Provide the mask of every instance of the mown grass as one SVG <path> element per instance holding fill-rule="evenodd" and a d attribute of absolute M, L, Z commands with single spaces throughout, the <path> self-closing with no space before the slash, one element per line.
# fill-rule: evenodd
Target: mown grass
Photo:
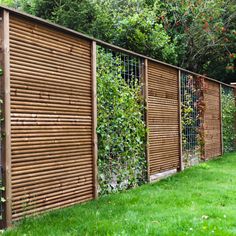
<path fill-rule="evenodd" d="M 39 235 L 41 236 L 50 235 L 136 235 L 140 236 L 145 235 L 221 235 L 236 235 L 236 153 L 227 154 L 222 158 L 208 162 L 192 168 L 156 183 L 143 185 L 142 187 L 124 192 L 103 197 L 98 200 L 56 211 L 37 217 L 25 219 L 19 223 L 11 230 L 6 231 L 3 235 L 30 235 L 34 236 Z"/>

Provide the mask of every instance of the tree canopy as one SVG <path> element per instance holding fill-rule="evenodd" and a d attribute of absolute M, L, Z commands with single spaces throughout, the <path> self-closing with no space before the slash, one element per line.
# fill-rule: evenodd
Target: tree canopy
<path fill-rule="evenodd" d="M 27 12 L 92 36 L 105 41 L 146 55 L 200 73 L 205 74 L 218 80 L 226 82 L 231 82 L 235 80 L 236 76 L 236 5 L 235 0 L 174 0 L 172 1 L 164 0 L 57 0 L 7 0 L 2 2 Z"/>

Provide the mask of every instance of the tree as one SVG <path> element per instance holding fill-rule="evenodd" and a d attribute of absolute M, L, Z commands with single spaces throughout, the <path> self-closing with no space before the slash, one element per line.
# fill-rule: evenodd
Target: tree
<path fill-rule="evenodd" d="M 178 58 L 178 65 L 193 71 L 205 74 L 219 79 L 220 80 L 226 80 L 235 75 L 235 60 L 236 56 L 235 52 L 236 38 L 235 30 L 236 10 L 236 5 L 234 0 L 223 1 L 221 0 L 189 0 L 185 1 L 179 0 L 175 0 L 171 1 L 162 1 L 161 6 L 161 11 L 156 11 L 156 15 L 161 19 L 168 34 L 176 43 Z M 160 4 L 159 0 L 152 3 L 154 7 L 156 4 Z"/>
<path fill-rule="evenodd" d="M 100 39 L 169 63 L 175 64 L 179 66 L 193 71 L 211 76 L 219 80 L 229 82 L 236 76 L 236 10 L 235 0 L 174 0 L 172 1 L 164 0 L 71 0 L 7 0 L 10 4 L 15 3 L 15 6 L 24 10 L 30 13 L 81 32 L 85 33 Z"/>
<path fill-rule="evenodd" d="M 144 0 L 131 0 L 127 1 L 107 0 L 96 0 L 92 1 L 86 0 L 67 0 L 55 1 L 35 0 L 31 1 L 25 0 L 21 0 L 21 9 L 35 15 L 52 21 L 70 28 L 92 36 L 105 41 L 152 57 L 172 63 L 177 63 L 176 58 L 175 45 L 171 41 L 162 24 L 156 21 L 156 16 L 154 12 L 148 8 Z"/>

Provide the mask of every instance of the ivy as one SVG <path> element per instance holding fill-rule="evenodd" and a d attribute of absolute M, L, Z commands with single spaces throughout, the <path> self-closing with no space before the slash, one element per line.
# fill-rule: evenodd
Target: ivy
<path fill-rule="evenodd" d="M 200 149 L 198 137 L 199 119 L 198 107 L 197 106 L 199 92 L 197 89 L 196 80 L 191 74 L 182 73 L 181 80 L 181 113 L 182 121 L 181 119 L 182 131 L 182 135 L 183 155 L 184 167 L 188 167 L 194 164 L 199 162 L 200 153 Z"/>
<path fill-rule="evenodd" d="M 97 130 L 98 138 L 98 167 L 99 189 L 99 194 L 106 194 L 111 192 L 115 192 L 137 186 L 146 181 L 146 169 L 145 146 L 146 128 L 143 119 L 144 106 L 142 97 L 140 92 L 141 88 L 139 82 L 134 82 L 134 86 L 129 86 L 122 77 L 123 68 L 121 60 L 113 54 L 105 52 L 102 48 L 98 48 L 97 55 L 97 82 L 98 122 Z"/>
<path fill-rule="evenodd" d="M 199 128 L 198 129 L 198 139 L 200 147 L 201 159 L 204 160 L 205 160 L 205 133 L 204 122 L 206 106 L 206 102 L 204 100 L 204 92 L 208 91 L 207 90 L 207 85 L 204 78 L 200 76 L 196 76 L 195 78 L 196 82 L 196 87 L 198 95 L 197 107 L 198 111 L 198 117 L 200 124 Z"/>
<path fill-rule="evenodd" d="M 221 96 L 222 106 L 222 113 L 223 133 L 223 142 L 224 152 L 229 152 L 235 150 L 235 137 L 236 139 L 235 130 L 235 116 L 236 114 L 235 99 L 233 90 L 225 88 L 224 89 L 223 87 Z"/>
<path fill-rule="evenodd" d="M 203 160 L 205 159 L 205 140 L 204 121 L 204 117 L 206 106 L 204 99 L 204 93 L 207 89 L 207 87 L 204 78 L 200 76 L 193 76 L 189 74 L 184 74 L 183 72 L 182 77 L 181 101 L 182 131 L 183 155 L 184 163 L 185 167 L 191 166 L 193 164 L 191 163 L 196 157 L 200 162 L 199 157 Z"/>

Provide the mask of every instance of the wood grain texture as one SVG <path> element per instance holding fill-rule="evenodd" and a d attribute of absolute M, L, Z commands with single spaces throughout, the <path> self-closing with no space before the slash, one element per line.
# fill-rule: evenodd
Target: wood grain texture
<path fill-rule="evenodd" d="M 6 201 L 5 203 L 4 212 L 5 227 L 11 227 L 12 223 L 12 166 L 11 143 L 11 108 L 10 85 L 10 59 L 9 36 L 9 12 L 5 10 L 2 13 L 2 41 L 1 39 L 2 45 L 1 44 L 2 52 L 2 63 L 3 75 L 2 79 L 3 97 L 2 95 L 3 101 L 3 116 L 4 120 L 3 125 L 3 131 L 4 135 L 3 142 L 3 157 L 2 161 L 3 171 L 3 179 L 4 179 L 3 183 L 5 187 L 5 192 L 4 196 Z"/>
<path fill-rule="evenodd" d="M 11 113 L 11 126 L 12 182 L 12 203 L 13 221 L 25 216 L 67 206 L 92 199 L 94 195 L 94 164 L 93 160 L 94 122 L 94 111 L 92 77 L 92 47 L 91 42 L 24 19 L 14 15 L 10 15 L 10 37 Z"/>
<path fill-rule="evenodd" d="M 145 120 L 146 126 L 148 130 L 147 129 L 146 140 L 146 152 L 147 170 L 147 177 L 148 183 L 150 180 L 150 161 L 149 154 L 150 156 L 149 145 L 150 145 L 149 142 L 150 133 L 148 128 L 149 126 L 148 111 L 149 109 L 148 104 L 149 106 L 148 99 L 148 61 L 146 58 L 144 61 L 144 82 L 143 80 L 144 86 L 144 97 L 145 111 Z"/>
<path fill-rule="evenodd" d="M 154 62 L 148 61 L 148 113 L 149 135 L 149 155 L 150 175 L 152 175 L 169 170 L 180 168 L 180 143 L 179 110 L 179 93 L 178 89 L 179 85 L 178 74 L 177 70 Z"/>
<path fill-rule="evenodd" d="M 206 104 L 206 107 L 204 115 L 204 131 L 205 153 L 205 157 L 206 159 L 210 159 L 214 157 L 220 156 L 222 152 L 222 145 L 221 126 L 221 122 L 220 89 L 220 84 L 212 81 L 206 80 L 205 81 L 206 85 L 206 89 L 204 92 L 204 100 Z"/>
<path fill-rule="evenodd" d="M 97 65 L 96 54 L 96 43 L 94 40 L 92 43 L 91 51 L 91 55 L 92 73 L 92 87 L 93 107 L 93 116 L 92 114 L 93 120 L 93 178 L 94 196 L 95 200 L 98 196 L 98 175 L 97 177 L 98 169 L 97 163 L 98 153 L 98 149 L 97 130 L 97 89 L 96 70 Z"/>
<path fill-rule="evenodd" d="M 181 72 L 182 71 L 178 70 L 178 89 L 179 95 L 178 100 L 179 102 L 178 106 L 179 104 L 178 110 L 179 108 L 179 134 L 180 140 L 179 144 L 180 154 L 180 165 L 178 169 L 178 171 L 183 171 L 184 167 L 183 153 L 182 150 L 182 119 L 181 102 Z"/>

